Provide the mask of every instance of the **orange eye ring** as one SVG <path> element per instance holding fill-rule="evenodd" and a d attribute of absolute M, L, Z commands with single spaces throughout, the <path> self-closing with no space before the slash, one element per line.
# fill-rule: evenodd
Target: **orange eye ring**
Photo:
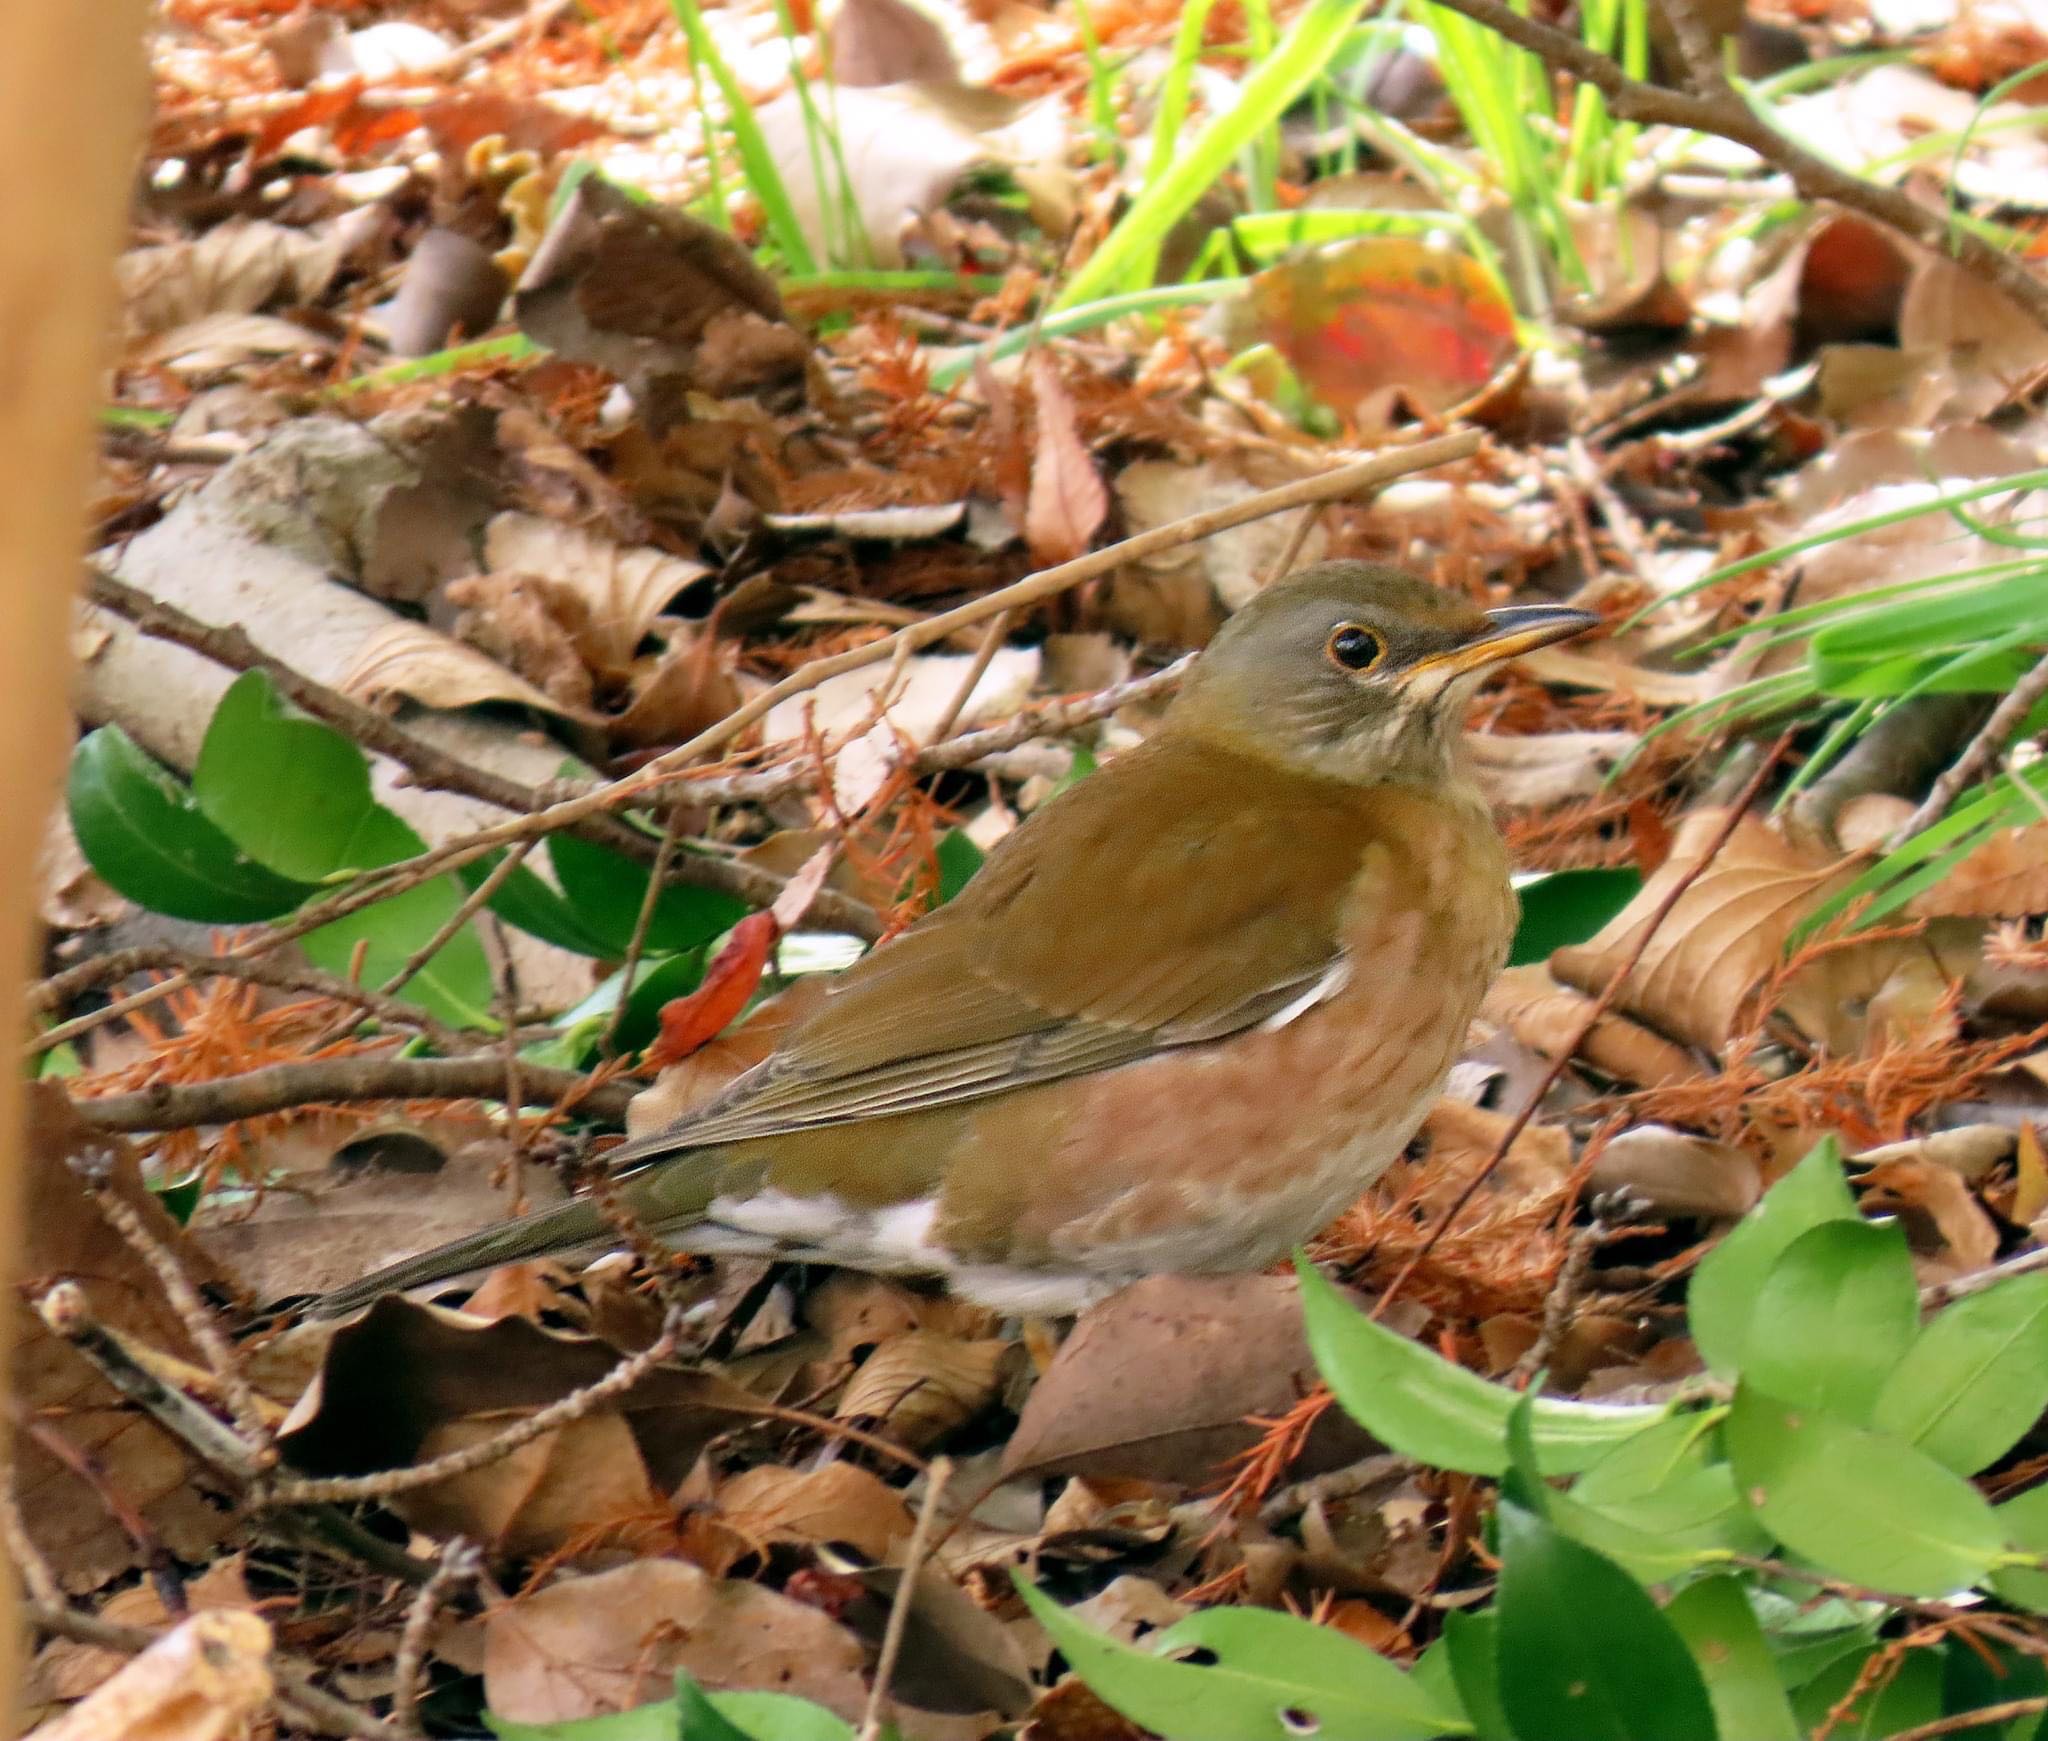
<path fill-rule="evenodd" d="M 1326 643 L 1325 654 L 1334 665 L 1351 674 L 1363 674 L 1375 668 L 1386 657 L 1387 647 L 1385 639 L 1375 631 L 1355 623 L 1346 623 L 1333 630 Z"/>

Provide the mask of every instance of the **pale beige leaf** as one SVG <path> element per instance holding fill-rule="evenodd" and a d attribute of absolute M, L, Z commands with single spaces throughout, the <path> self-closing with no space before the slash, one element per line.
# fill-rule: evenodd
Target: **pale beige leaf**
<path fill-rule="evenodd" d="M 418 622 L 397 620 L 367 638 L 336 685 L 343 693 L 366 702 L 397 694 L 430 707 L 453 709 L 490 701 L 514 702 L 566 717 L 580 717 L 549 698 L 544 692 L 467 645 Z"/>
<path fill-rule="evenodd" d="M 716 1499 L 725 1523 L 759 1547 L 780 1543 L 814 1546 L 843 1541 L 871 1560 L 884 1560 L 897 1542 L 908 1537 L 913 1521 L 900 1495 L 870 1471 L 845 1461 L 808 1471 L 767 1464 L 744 1472 L 722 1485 Z"/>
<path fill-rule="evenodd" d="M 1108 493 L 1077 427 L 1074 405 L 1050 357 L 1042 350 L 1032 353 L 1030 372 L 1036 412 L 1036 437 L 1025 523 L 1025 537 L 1035 559 L 1045 567 L 1068 561 L 1083 553 L 1108 513 Z"/>
<path fill-rule="evenodd" d="M 634 1707 L 668 1697 L 679 1668 L 713 1689 L 768 1689 L 810 1698 L 851 1719 L 864 1706 L 864 1652 L 853 1636 L 817 1609 L 749 1583 L 716 1579 L 696 1566 L 673 1560 L 645 1559 L 593 1576 L 565 1579 L 493 1610 L 484 1630 L 485 1703 L 501 1719 L 532 1724 L 562 1722 Z"/>
<path fill-rule="evenodd" d="M 216 226 L 197 240 L 135 250 L 123 255 L 117 265 L 124 320 L 130 337 L 166 332 L 210 315 L 252 313 L 274 300 L 310 304 L 325 290 L 353 243 L 353 232 L 336 227 L 316 232 L 259 220 L 231 220 Z"/>
<path fill-rule="evenodd" d="M 221 1609 L 195 1614 L 136 1657 L 81 1704 L 35 1729 L 33 1741 L 230 1741 L 246 1733 L 268 1703 L 274 1690 L 270 1658 L 272 1639 L 270 1624 L 253 1613 Z"/>
<path fill-rule="evenodd" d="M 1507 968 L 1490 987 L 1480 1011 L 1484 1019 L 1505 1026 L 1517 1041 L 1546 1059 L 1559 1056 L 1592 1006 L 1592 1000 L 1577 990 L 1560 985 L 1541 964 Z M 1597 1019 L 1580 1045 L 1578 1055 L 1606 1075 L 1644 1087 L 1698 1080 L 1707 1072 L 1685 1049 L 1629 1018 L 1608 1012 Z"/>
<path fill-rule="evenodd" d="M 942 27 L 934 18 L 908 0 L 843 0 L 830 28 L 832 76 L 841 89 L 884 86 L 910 81 L 958 81 L 961 71 Z"/>
<path fill-rule="evenodd" d="M 484 561 L 488 569 L 533 574 L 574 590 L 589 606 L 586 657 L 600 667 L 624 668 L 668 602 L 711 572 L 708 567 L 649 546 L 622 546 L 581 528 L 509 511 L 495 516 L 485 529 Z"/>
<path fill-rule="evenodd" d="M 1014 1344 L 998 1338 L 970 1341 L 922 1328 L 897 1337 L 878 1349 L 858 1370 L 837 1403 L 836 1418 L 874 1420 L 887 1435 L 913 1447 L 932 1443 L 975 1416 L 995 1399 L 1003 1364 Z"/>

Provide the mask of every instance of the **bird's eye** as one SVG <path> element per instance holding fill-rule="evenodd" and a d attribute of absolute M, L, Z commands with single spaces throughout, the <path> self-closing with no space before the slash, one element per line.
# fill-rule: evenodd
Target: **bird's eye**
<path fill-rule="evenodd" d="M 1326 654 L 1335 664 L 1348 671 L 1361 673 L 1373 669 L 1386 654 L 1386 644 L 1383 638 L 1373 631 L 1356 624 L 1344 624 L 1332 632 L 1326 644 Z"/>

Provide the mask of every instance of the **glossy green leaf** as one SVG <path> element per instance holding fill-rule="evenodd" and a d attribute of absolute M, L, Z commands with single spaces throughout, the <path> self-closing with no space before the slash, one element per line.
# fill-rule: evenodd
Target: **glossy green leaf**
<path fill-rule="evenodd" d="M 1902 1227 L 1839 1218 L 1809 1229 L 1787 1246 L 1764 1280 L 1755 1302 L 1755 1321 L 1769 1332 L 1748 1340 L 1741 1375 L 1769 1394 L 1790 1397 L 1858 1424 L 1867 1424 L 1879 1393 L 1914 1341 L 1919 1324 L 1918 1287 Z"/>
<path fill-rule="evenodd" d="M 1777 1666 L 1781 1684 L 1789 1691 L 1804 1685 L 1846 1652 L 1867 1648 L 1890 1611 L 1878 1604 L 1854 1602 L 1840 1597 L 1815 1598 L 1809 1586 L 1789 1581 L 1783 1588 L 1753 1587 L 1749 1597 Z"/>
<path fill-rule="evenodd" d="M 491 910 L 508 923 L 553 945 L 587 956 L 602 957 L 613 952 L 609 942 L 583 923 L 568 900 L 532 869 L 523 864 L 513 869 L 488 902 Z M 455 873 L 472 893 L 484 882 L 503 857 L 500 850 L 458 867 Z"/>
<path fill-rule="evenodd" d="M 943 905 L 956 897 L 978 871 L 986 855 L 963 830 L 955 828 L 948 831 L 938 840 L 935 851 L 939 875 L 934 905 Z"/>
<path fill-rule="evenodd" d="M 613 955 L 622 957 L 630 944 L 652 867 L 637 863 L 608 848 L 567 835 L 555 835 L 547 848 L 558 883 L 579 923 L 605 942 Z M 744 903 L 724 894 L 673 881 L 658 895 L 644 945 L 650 953 L 678 954 L 705 944 L 733 926 L 751 910 Z"/>
<path fill-rule="evenodd" d="M 1606 1453 L 1563 1495 L 1552 1496 L 1552 1521 L 1567 1533 L 1612 1558 L 1645 1582 L 1664 1581 L 1717 1554 L 1768 1554 L 1773 1543 L 1740 1499 L 1731 1465 L 1715 1455 L 1719 1439 L 1708 1421 L 1696 1414 L 1682 1414 L 1652 1424 Z"/>
<path fill-rule="evenodd" d="M 1500 1701 L 1498 1661 L 1498 1615 L 1492 1608 L 1452 1610 L 1445 1614 L 1443 1642 L 1448 1654 L 1452 1679 L 1460 1705 L 1479 1736 L 1489 1741 L 1513 1735 Z"/>
<path fill-rule="evenodd" d="M 1857 1695 L 1844 1720 L 1834 1722 L 1827 1732 L 1829 1741 L 1870 1741 L 1930 1722 L 1942 1716 L 1943 1667 L 1939 1655 L 1930 1651 L 1910 1651 L 1888 1665 L 1885 1673 L 1874 1677 L 1873 1689 Z M 1839 1658 L 1793 1695 L 1793 1710 L 1805 1733 L 1817 1731 L 1862 1677 L 1873 1653 L 1862 1649 Z"/>
<path fill-rule="evenodd" d="M 1295 1741 L 1309 1733 L 1324 1741 L 1405 1741 L 1467 1731 L 1457 1715 L 1445 1711 L 1400 1668 L 1343 1634 L 1290 1615 L 1254 1608 L 1217 1608 L 1196 1613 L 1148 1639 L 1146 1650 L 1121 1644 L 1073 1617 L 1019 1574 L 1017 1588 L 1068 1662 L 1098 1696 L 1128 1719 L 1176 1741 Z M 1204 1663 L 1170 1660 L 1175 1653 L 1202 1652 Z"/>
<path fill-rule="evenodd" d="M 1843 1422 L 1813 1408 L 1785 1403 L 1743 1382 L 1722 1431 L 1740 1491 L 1757 1516 L 1785 1546 L 1827 1571 L 1872 1588 L 1936 1597 L 1965 1587 L 1982 1578 L 2005 1547 L 2005 1530 L 1989 1505 L 1969 1483 L 1908 1444 Z"/>
<path fill-rule="evenodd" d="M 1508 1467 L 1507 1422 L 1522 1395 L 1451 1364 L 1411 1340 L 1372 1321 L 1338 1294 L 1313 1266 L 1297 1258 L 1308 1343 L 1322 1374 L 1346 1412 L 1391 1448 L 1439 1468 L 1498 1477 Z M 1532 1405 L 1531 1426 L 1537 1463 L 1546 1476 L 1575 1473 L 1664 1414 L 1658 1407 L 1587 1404 L 1541 1398 Z"/>
<path fill-rule="evenodd" d="M 1843 1177 L 1837 1143 L 1826 1138 L 1767 1192 L 1761 1202 L 1701 1261 L 1691 1281 L 1688 1297 L 1689 1328 L 1703 1359 L 1713 1373 L 1730 1379 L 1741 1373 L 1762 1285 L 1784 1251 L 1800 1236 L 1827 1221 L 1856 1219 L 1856 1206 Z"/>
<path fill-rule="evenodd" d="M 1873 1418 L 1876 1427 L 1910 1443 L 1959 1474 L 1973 1474 L 2005 1455 L 2048 1408 L 2048 1274 L 2015 1277 L 1944 1308 L 1925 1328 L 1880 1392 Z"/>
<path fill-rule="evenodd" d="M 346 975 L 355 963 L 358 943 L 362 943 L 361 980 L 372 987 L 392 978 L 417 950 L 425 946 L 456 911 L 464 895 L 460 884 L 452 875 L 444 875 L 347 915 L 307 934 L 300 943 L 309 959 L 331 973 Z M 465 924 L 432 956 L 398 995 L 452 1024 L 485 1028 L 494 1027 L 492 972 L 473 924 Z"/>
<path fill-rule="evenodd" d="M 772 1692 L 739 1690 L 699 1695 L 749 1741 L 854 1741 L 856 1731 L 850 1723 L 806 1699 Z M 688 1726 L 687 1713 L 682 1741 L 699 1741 L 698 1735 Z M 889 1725 L 884 1725 L 885 1736 L 890 1733 Z"/>
<path fill-rule="evenodd" d="M 209 724 L 194 773 L 193 795 L 208 817 L 254 858 L 279 874 L 310 884 L 343 872 L 373 868 L 415 855 L 425 848 L 418 834 L 373 798 L 367 762 L 360 748 L 328 725 L 288 712 L 264 674 L 253 670 L 237 678 L 220 700 Z"/>
<path fill-rule="evenodd" d="M 297 907 L 312 891 L 309 886 L 279 876 L 251 858 L 205 816 L 182 783 L 140 749 L 119 726 L 109 725 L 87 735 L 73 752 L 66 797 L 74 833 L 92 869 L 120 894 L 153 912 L 202 923 L 246 923 L 274 918 Z"/>
<path fill-rule="evenodd" d="M 1639 1583 L 1611 1561 L 1519 1506 L 1503 1501 L 1497 1515 L 1501 1568 L 1496 1606 L 1498 1682 L 1501 1705 L 1519 1741 L 1716 1741 L 1715 1718 L 1704 1681 L 1681 1637 Z"/>
<path fill-rule="evenodd" d="M 678 1673 L 675 1696 L 627 1712 L 553 1723 L 525 1724 L 486 1714 L 486 1721 L 500 1741 L 854 1741 L 853 1725 L 810 1701 L 787 1694 L 746 1691 L 705 1691 L 685 1673 Z"/>
<path fill-rule="evenodd" d="M 1973 1640 L 1974 1648 L 1951 1646 L 1943 1650 L 1942 1710 L 1948 1714 L 1958 1714 L 2018 1699 L 2048 1695 L 2048 1670 L 2038 1658 L 1986 1639 Z M 2043 1718 L 2038 1714 L 2030 1719 L 1985 1724 L 1958 1731 L 1945 1741 L 2034 1741 Z"/>
<path fill-rule="evenodd" d="M 1538 877 L 1519 885 L 1520 916 L 1509 959 L 1511 966 L 1546 961 L 1553 950 L 1587 941 L 1627 905 L 1643 884 L 1639 873 L 1631 869 L 1585 869 L 1558 872 Z"/>
<path fill-rule="evenodd" d="M 1726 1575 L 1700 1579 L 1679 1592 L 1664 1611 L 1702 1673 L 1720 1736 L 1726 1741 L 1802 1741 L 1802 1733 L 1778 1676 L 1777 1666 L 1741 1582 Z"/>
<path fill-rule="evenodd" d="M 2037 1556 L 2045 1562 L 2042 1568 L 2008 1567 L 1995 1572 L 1990 1582 L 1998 1594 L 2016 1605 L 2039 1613 L 2048 1613 L 2048 1485 L 2039 1485 L 1995 1507 L 1995 1516 L 2011 1551 Z"/>
<path fill-rule="evenodd" d="M 514 1721 L 486 1712 L 484 1720 L 498 1741 L 685 1741 L 676 1700 L 669 1698 L 628 1711 L 588 1718 L 533 1724 Z"/>

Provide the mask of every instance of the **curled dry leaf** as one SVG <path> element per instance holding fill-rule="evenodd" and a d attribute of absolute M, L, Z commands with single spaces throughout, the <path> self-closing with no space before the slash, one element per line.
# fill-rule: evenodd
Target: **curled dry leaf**
<path fill-rule="evenodd" d="M 1663 1031 L 1714 1053 L 1728 1037 L 1756 988 L 1778 965 L 1784 944 L 1798 922 L 1820 899 L 1855 876 L 1859 864 L 1830 860 L 1793 845 L 1756 817 L 1743 817 L 1714 862 L 1699 871 L 1699 860 L 1722 827 L 1725 813 L 1710 809 L 1693 813 L 1678 828 L 1670 856 L 1625 908 L 1589 943 L 1555 951 L 1550 967 L 1558 979 L 1596 995 L 1620 968 L 1675 885 L 1698 870 L 1620 988 L 1617 1004 Z"/>
<path fill-rule="evenodd" d="M 759 1548 L 783 1542 L 809 1547 L 833 1543 L 849 1544 L 870 1560 L 884 1560 L 898 1541 L 908 1538 L 913 1522 L 900 1494 L 866 1469 L 844 1461 L 806 1472 L 767 1464 L 747 1471 L 722 1484 L 716 1502 L 725 1523 Z"/>
<path fill-rule="evenodd" d="M 313 229 L 292 228 L 262 220 L 228 220 L 196 239 L 129 251 L 116 263 L 124 325 L 131 339 L 189 326 L 207 316 L 251 314 L 270 303 L 311 304 L 319 299 L 346 258 L 374 237 L 385 219 L 375 208 L 366 207 L 342 220 Z"/>
<path fill-rule="evenodd" d="M 626 669 L 662 611 L 675 597 L 713 572 L 708 567 L 650 546 L 624 547 L 577 527 L 518 513 L 501 513 L 485 528 L 484 559 L 487 569 L 540 576 L 577 596 L 586 610 L 575 634 L 578 650 L 593 669 L 602 672 Z"/>
<path fill-rule="evenodd" d="M 854 1373 L 834 1410 L 837 1419 L 874 1421 L 883 1433 L 913 1448 L 934 1443 L 974 1417 L 995 1400 L 1012 1343 L 1000 1339 L 968 1340 L 934 1330 L 917 1329 L 887 1341 Z"/>
<path fill-rule="evenodd" d="M 1869 1209 L 1899 1213 L 1914 1248 L 1915 1265 L 1924 1286 L 1982 1270 L 1995 1260 L 1999 1241 L 1996 1226 L 1958 1172 L 1931 1160 L 1899 1159 L 1883 1161 L 1862 1175 L 1862 1201 Z"/>
<path fill-rule="evenodd" d="M 711 1689 L 770 1689 L 812 1699 L 847 1718 L 858 1718 L 866 1696 L 862 1676 L 864 1652 L 854 1637 L 819 1610 L 749 1583 L 717 1579 L 693 1564 L 648 1558 L 591 1576 L 564 1579 L 493 1612 L 484 1629 L 485 1700 L 492 1713 L 511 1722 L 538 1724 L 565 1722 L 638 1706 L 667 1697 L 679 1669 Z"/>
<path fill-rule="evenodd" d="M 1504 1025 L 1517 1041 L 1548 1060 L 1558 1056 L 1592 1006 L 1592 999 L 1577 990 L 1559 985 L 1546 967 L 1532 964 L 1506 969 L 1489 989 L 1481 1008 L 1482 1019 Z M 1699 1080 L 1707 1073 L 1688 1051 L 1629 1018 L 1610 1013 L 1602 1013 L 1581 1044 L 1578 1056 L 1611 1078 L 1645 1087 Z"/>
<path fill-rule="evenodd" d="M 372 634 L 362 644 L 336 685 L 344 694 L 372 703 L 398 694 L 432 708 L 454 709 L 489 701 L 512 702 L 570 718 L 589 720 L 588 714 L 566 706 L 473 647 L 415 621 L 398 620 Z"/>
<path fill-rule="evenodd" d="M 123 1654 L 74 1640 L 57 1639 L 38 1653 L 31 1670 L 27 1694 L 30 1700 L 70 1701 L 85 1697 L 119 1671 L 127 1659 Z M 197 1576 L 183 1581 L 188 1611 L 233 1610 L 255 1613 L 259 1603 L 246 1584 L 244 1556 L 235 1553 L 209 1566 Z M 100 1618 L 116 1624 L 159 1630 L 178 1619 L 165 1608 L 158 1585 L 146 1580 L 117 1591 L 97 1607 Z"/>
<path fill-rule="evenodd" d="M 788 324 L 776 285 L 734 237 L 675 208 L 637 201 L 594 174 L 579 181 L 521 276 L 513 304 L 522 332 L 562 356 L 607 369 L 625 383 L 657 438 L 683 417 L 683 394 L 691 388 L 718 397 L 764 392 L 783 398 L 802 395 L 810 344 Z"/>
<path fill-rule="evenodd" d="M 1132 565 L 1119 584 L 1142 575 L 1163 582 L 1168 576 L 1199 574 L 1226 611 L 1240 608 L 1271 580 L 1306 510 L 1270 516 Z M 1185 518 L 1204 509 L 1234 503 L 1284 480 L 1279 475 L 1250 477 L 1242 469 L 1245 459 L 1217 457 L 1192 465 L 1166 460 L 1140 460 L 1119 469 L 1113 485 L 1126 528 L 1133 535 Z M 1318 515 L 1297 558 L 1300 566 L 1314 565 L 1328 552 L 1328 534 Z M 1208 638 L 1184 632 L 1180 635 L 1135 637 L 1162 645 L 1195 646 Z"/>
<path fill-rule="evenodd" d="M 1643 1125 L 1621 1132 L 1600 1149 L 1592 1163 L 1587 1185 L 1592 1193 L 1622 1191 L 1645 1204 L 1654 1215 L 1709 1218 L 1739 1218 L 1758 1201 L 1763 1186 L 1756 1157 L 1735 1145 L 1714 1141 L 1661 1125 Z"/>
<path fill-rule="evenodd" d="M 1074 405 L 1050 356 L 1041 348 L 1031 357 L 1030 372 L 1036 418 L 1036 436 L 1024 530 L 1034 560 L 1048 568 L 1083 554 L 1108 513 L 1108 493 L 1077 427 Z"/>
<path fill-rule="evenodd" d="M 1420 1168 L 1427 1182 L 1417 1200 L 1428 1210 L 1441 1212 L 1457 1197 L 1475 1169 L 1491 1157 L 1512 1121 L 1507 1115 L 1446 1097 L 1439 1098 L 1425 1119 L 1417 1140 L 1425 1146 Z M 1519 1133 L 1485 1188 L 1490 1197 L 1511 1201 L 1539 1202 L 1554 1196 L 1569 1179 L 1575 1162 L 1570 1135 L 1561 1126 L 1532 1123 Z"/>
<path fill-rule="evenodd" d="M 592 675 L 579 648 L 577 632 L 588 618 L 581 598 L 541 576 L 515 572 L 500 572 L 469 577 L 449 583 L 443 596 L 459 610 L 451 626 L 453 636 L 543 691 L 557 707 L 588 714 L 595 699 Z"/>
<path fill-rule="evenodd" d="M 1463 736 L 1479 785 L 1491 803 L 1504 808 L 1543 808 L 1599 795 L 1609 772 L 1642 741 L 1634 734 L 1615 732 L 1566 732 L 1521 736 L 1469 731 Z"/>
<path fill-rule="evenodd" d="M 36 1730 L 37 1741 L 221 1741 L 247 1733 L 270 1701 L 274 1688 L 270 1657 L 272 1638 L 270 1624 L 253 1613 L 219 1609 L 193 1615 L 150 1645 L 81 1704 Z"/>

